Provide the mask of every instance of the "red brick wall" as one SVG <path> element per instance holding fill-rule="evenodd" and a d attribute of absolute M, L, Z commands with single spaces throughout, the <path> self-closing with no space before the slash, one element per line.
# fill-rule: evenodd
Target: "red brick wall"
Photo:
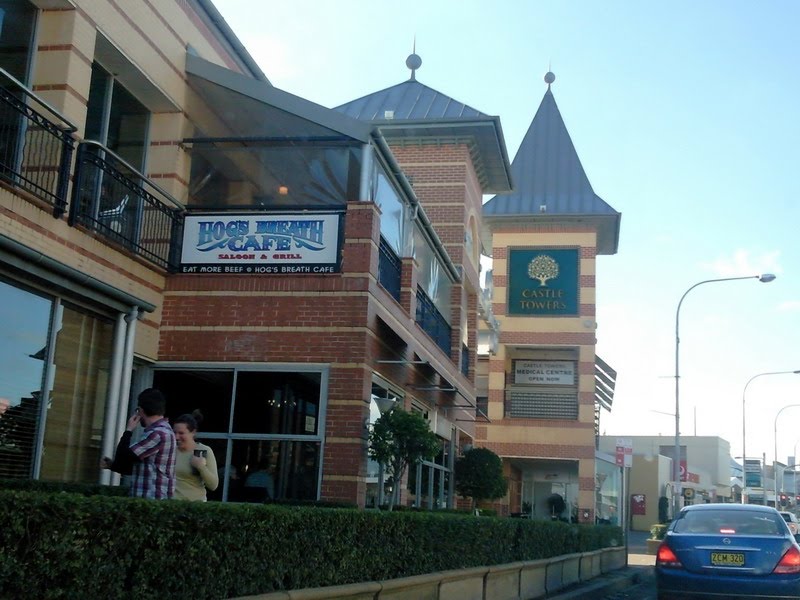
<path fill-rule="evenodd" d="M 371 203 L 352 203 L 348 207 L 342 256 L 342 273 L 322 276 L 296 275 L 238 277 L 203 275 L 181 275 L 168 278 L 164 305 L 159 358 L 164 361 L 186 361 L 280 363 L 317 363 L 330 365 L 323 462 L 322 499 L 363 503 L 365 494 L 366 442 L 365 420 L 369 414 L 371 370 L 364 366 L 372 337 L 368 329 L 371 295 L 377 270 L 378 212 Z"/>

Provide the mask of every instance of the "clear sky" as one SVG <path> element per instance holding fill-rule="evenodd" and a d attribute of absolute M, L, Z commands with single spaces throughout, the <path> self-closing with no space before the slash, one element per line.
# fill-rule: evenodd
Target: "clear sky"
<path fill-rule="evenodd" d="M 675 435 L 675 311 L 684 292 L 698 281 L 771 272 L 778 276 L 772 284 L 748 280 L 704 284 L 687 295 L 680 312 L 681 434 L 718 435 L 730 441 L 732 456 L 742 455 L 742 397 L 749 378 L 763 372 L 800 370 L 800 166 L 800 71 L 797 42 L 800 2 L 724 0 L 633 1 L 439 0 L 388 2 L 377 0 L 214 0 L 217 7 L 275 86 L 330 108 L 404 81 L 410 74 L 404 63 L 414 40 L 423 63 L 416 76 L 420 82 L 501 120 L 509 155 L 513 158 L 546 89 L 542 77 L 549 67 L 555 74 L 554 96 L 595 192 L 623 215 L 618 254 L 597 258 L 597 353 L 619 372 L 613 411 L 601 415 L 601 431 L 609 435 Z M 747 387 L 747 455 L 773 457 L 775 417 L 782 407 L 800 402 L 800 375 L 760 376 Z M 786 408 L 777 424 L 778 453 L 784 462 L 800 438 L 800 408 Z"/>

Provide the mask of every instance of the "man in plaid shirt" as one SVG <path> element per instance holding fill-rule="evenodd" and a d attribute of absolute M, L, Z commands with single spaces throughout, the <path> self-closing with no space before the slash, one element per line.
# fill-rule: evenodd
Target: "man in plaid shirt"
<path fill-rule="evenodd" d="M 103 466 L 120 473 L 131 475 L 130 486 L 130 495 L 134 497 L 158 499 L 168 499 L 173 498 L 175 477 L 176 441 L 173 431 L 164 415 L 166 411 L 166 400 L 158 389 L 150 388 L 143 391 L 138 397 L 138 406 L 136 412 L 128 421 L 126 430 L 119 441 L 113 463 L 108 459 L 103 459 Z M 142 439 L 131 445 L 132 430 L 140 423 L 144 428 Z"/>

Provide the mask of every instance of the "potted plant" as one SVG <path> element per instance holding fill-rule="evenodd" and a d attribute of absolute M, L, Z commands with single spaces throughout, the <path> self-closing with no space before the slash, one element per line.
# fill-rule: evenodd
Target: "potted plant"
<path fill-rule="evenodd" d="M 647 548 L 647 553 L 654 555 L 657 553 L 658 548 L 662 542 L 666 533 L 669 524 L 658 523 L 651 526 L 650 531 L 650 538 L 646 540 Z"/>

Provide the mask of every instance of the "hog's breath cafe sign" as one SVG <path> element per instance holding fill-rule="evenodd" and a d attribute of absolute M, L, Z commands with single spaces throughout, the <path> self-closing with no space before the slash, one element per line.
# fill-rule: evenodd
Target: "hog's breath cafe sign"
<path fill-rule="evenodd" d="M 342 220 L 340 214 L 305 213 L 254 215 L 208 214 L 187 216 L 185 220 L 181 258 L 181 273 L 256 274 L 310 274 L 335 273 L 340 271 L 339 250 Z"/>
<path fill-rule="evenodd" d="M 579 312 L 579 250 L 575 248 L 531 248 L 529 249 L 510 249 L 508 261 L 508 314 L 516 316 L 577 316 Z"/>

